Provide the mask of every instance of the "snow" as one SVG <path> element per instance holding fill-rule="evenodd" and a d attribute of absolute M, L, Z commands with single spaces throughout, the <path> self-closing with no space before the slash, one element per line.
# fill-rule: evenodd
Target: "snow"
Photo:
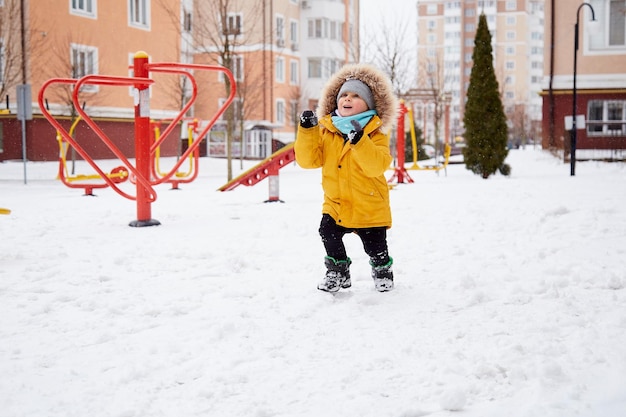
<path fill-rule="evenodd" d="M 575 178 L 569 175 L 569 166 L 546 152 L 528 148 L 509 152 L 512 177 L 494 176 L 485 181 L 459 165 L 450 165 L 445 173 L 409 171 L 415 182 L 397 185 L 391 192 L 394 226 L 388 233 L 396 280 L 395 291 L 379 294 L 373 288 L 366 257 L 356 236 L 345 237 L 352 264 L 353 287 L 333 296 L 315 289 L 323 273 L 323 250 L 317 231 L 321 214 L 320 172 L 289 165 L 280 170 L 280 203 L 268 203 L 268 181 L 222 193 L 215 190 L 226 182 L 224 160 L 201 158 L 200 177 L 176 191 L 159 185 L 151 213 L 162 225 L 135 229 L 127 224 L 137 216 L 135 204 L 108 189 L 96 190 L 93 198 L 56 180 L 57 163 L 28 162 L 28 184 L 24 184 L 21 161 L 0 163 L 0 206 L 13 211 L 0 219 L 0 417 L 137 417 L 154 416 L 339 417 L 502 416 L 515 417 L 626 416 L 626 166 L 622 163 L 578 162 Z M 77 173 L 92 173 L 79 163 Z"/>

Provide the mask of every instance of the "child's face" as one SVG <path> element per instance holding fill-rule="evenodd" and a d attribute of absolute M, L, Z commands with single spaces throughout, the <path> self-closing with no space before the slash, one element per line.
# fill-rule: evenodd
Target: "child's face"
<path fill-rule="evenodd" d="M 350 116 L 364 112 L 368 110 L 368 107 L 366 103 L 358 94 L 350 92 L 344 92 L 339 98 L 337 111 L 341 117 L 345 117 Z"/>

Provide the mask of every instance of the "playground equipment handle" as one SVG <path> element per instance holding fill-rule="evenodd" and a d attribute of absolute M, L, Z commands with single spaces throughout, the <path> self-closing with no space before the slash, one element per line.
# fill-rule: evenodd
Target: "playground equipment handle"
<path fill-rule="evenodd" d="M 137 176 L 137 172 L 133 167 L 128 160 L 106 136 L 91 120 L 84 112 L 79 104 L 78 98 L 79 84 L 79 80 L 71 78 L 53 78 L 44 83 L 39 91 L 38 102 L 43 115 L 63 137 L 66 142 L 70 143 L 82 158 L 89 163 L 105 182 L 119 194 L 128 199 L 132 200 L 136 200 L 136 196 L 133 196 L 121 190 L 111 178 L 101 169 L 84 149 L 71 136 L 50 113 L 47 109 L 44 103 L 45 92 L 50 85 L 55 84 L 65 84 L 74 85 L 73 101 L 76 109 L 82 117 L 84 121 L 88 123 L 116 156 Z M 153 84 L 153 80 L 128 77 L 109 77 L 105 80 L 101 80 L 95 83 L 103 85 L 120 85 L 112 83 L 114 78 L 116 82 L 126 82 L 122 85 L 133 85 L 138 82 Z M 153 200 L 156 199 L 156 194 L 150 185 L 144 181 L 140 184 L 147 186 Z"/>
<path fill-rule="evenodd" d="M 159 139 L 152 144 L 149 152 L 153 156 L 156 150 L 163 142 L 175 127 L 183 118 L 196 99 L 197 93 L 197 84 L 194 77 L 188 72 L 183 70 L 219 71 L 226 75 L 229 80 L 230 86 L 230 92 L 225 102 L 218 110 L 203 129 L 196 137 L 181 156 L 169 173 L 155 182 L 157 184 L 167 181 L 175 174 L 182 164 L 200 144 L 202 140 L 232 102 L 236 95 L 236 82 L 232 73 L 225 67 L 214 65 L 191 64 L 171 63 L 148 63 L 147 68 L 149 72 L 175 73 L 187 76 L 191 82 L 192 90 L 192 94 L 191 98 L 187 104 L 172 121 L 162 133 Z"/>

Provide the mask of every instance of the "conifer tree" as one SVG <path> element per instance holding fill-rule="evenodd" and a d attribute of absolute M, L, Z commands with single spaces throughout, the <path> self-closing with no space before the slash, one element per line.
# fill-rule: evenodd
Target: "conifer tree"
<path fill-rule="evenodd" d="M 510 167 L 504 162 L 508 153 L 507 146 L 507 125 L 493 65 L 491 38 L 485 15 L 481 13 L 477 30 L 473 55 L 473 66 L 471 71 L 464 117 L 466 146 L 463 151 L 466 168 L 486 179 L 498 170 L 505 175 L 510 174 Z"/>

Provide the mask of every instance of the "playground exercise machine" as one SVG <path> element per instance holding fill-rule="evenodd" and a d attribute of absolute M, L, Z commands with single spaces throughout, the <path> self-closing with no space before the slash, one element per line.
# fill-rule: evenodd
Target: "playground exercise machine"
<path fill-rule="evenodd" d="M 409 121 L 413 153 L 413 165 L 408 169 L 413 170 L 417 170 L 438 171 L 444 169 L 447 176 L 447 167 L 449 160 L 451 152 L 451 147 L 447 141 L 445 142 L 444 147 L 443 158 L 443 162 L 437 162 L 436 165 L 424 166 L 420 166 L 417 161 L 418 159 L 418 151 L 416 135 L 412 109 L 408 108 L 407 111 Z"/>
<path fill-rule="evenodd" d="M 393 174 L 387 182 L 392 184 L 395 180 L 398 183 L 405 183 L 403 182 L 413 183 L 414 181 L 410 176 L 404 163 L 405 159 L 405 115 L 409 114 L 409 122 L 412 142 L 413 154 L 413 166 L 408 169 L 415 170 L 438 171 L 445 168 L 447 173 L 447 167 L 451 151 L 450 145 L 446 142 L 444 146 L 444 162 L 431 166 L 420 166 L 417 162 L 418 157 L 417 147 L 417 143 L 412 112 L 410 108 L 406 107 L 402 99 L 399 105 L 399 112 L 397 122 L 397 162 Z"/>
<path fill-rule="evenodd" d="M 198 147 L 202 139 L 235 98 L 236 84 L 232 73 L 222 66 L 194 64 L 170 63 L 150 63 L 146 52 L 140 51 L 135 54 L 132 68 L 134 72 L 134 77 L 106 76 L 91 74 L 78 79 L 70 78 L 53 78 L 44 83 L 39 92 L 38 102 L 43 115 L 84 160 L 90 164 L 106 184 L 123 197 L 136 201 L 137 219 L 130 222 L 129 226 L 138 227 L 160 225 L 159 221 L 151 218 L 151 204 L 158 198 L 153 186 L 166 182 L 175 175 L 179 168 Z M 229 96 L 213 117 L 196 137 L 169 172 L 158 178 L 153 177 L 153 163 L 156 150 L 179 123 L 197 98 L 197 84 L 190 70 L 211 71 L 219 71 L 229 78 L 231 87 Z M 85 85 L 99 85 L 129 87 L 135 87 L 134 105 L 135 109 L 135 164 L 133 165 L 128 159 L 79 105 L 78 94 Z M 47 110 L 44 101 L 46 89 L 53 84 L 64 84 L 73 86 L 72 100 L 76 109 L 83 120 L 123 164 L 135 181 L 136 194 L 132 195 L 122 190 L 114 178 L 109 177 L 90 156 L 86 149 L 74 140 L 71 136 Z M 187 77 L 192 88 L 192 94 L 189 101 L 165 129 L 156 141 L 152 141 L 150 135 L 150 96 L 149 87 L 156 82 L 150 78 L 150 73 L 169 73 Z"/>
<path fill-rule="evenodd" d="M 220 191 L 230 191 L 240 185 L 248 186 L 252 186 L 268 177 L 269 191 L 269 198 L 264 202 L 282 202 L 279 197 L 279 170 L 295 160 L 294 143 L 290 143 L 277 151 L 267 158 L 243 173 L 218 189 Z"/>
<path fill-rule="evenodd" d="M 401 100 L 399 106 L 397 125 L 397 162 L 392 176 L 388 179 L 388 183 L 393 184 L 394 180 L 399 184 L 405 182 L 405 178 L 408 183 L 413 183 L 414 181 L 410 176 L 405 167 L 405 115 L 408 111 L 408 108 L 404 105 L 404 101 Z"/>
<path fill-rule="evenodd" d="M 189 164 L 187 171 L 179 171 L 177 169 L 172 178 L 166 181 L 172 185 L 172 189 L 178 189 L 179 183 L 189 183 L 196 179 L 199 171 L 199 157 L 200 151 L 197 145 L 193 152 L 188 156 Z M 182 119 L 187 121 L 187 145 L 188 149 L 193 143 L 194 139 L 194 134 L 198 132 L 199 123 L 197 119 Z M 161 170 L 160 155 L 160 146 L 157 146 L 154 154 L 153 175 L 156 178 L 163 178 L 169 174 Z M 161 127 L 162 121 L 152 121 L 151 126 L 154 133 L 154 139 L 156 143 L 161 136 Z"/>
<path fill-rule="evenodd" d="M 83 175 L 85 174 L 75 175 L 70 175 L 67 165 L 67 153 L 71 145 L 64 138 L 58 130 L 56 136 L 59 147 L 59 163 L 58 178 L 67 186 L 71 188 L 83 188 L 86 195 L 93 196 L 93 189 L 104 188 L 109 186 L 108 182 L 95 183 L 87 181 L 102 180 L 101 174 Z M 113 169 L 110 173 L 106 174 L 114 183 L 122 183 L 128 179 L 128 171 L 124 166 L 120 166 Z M 82 119 L 78 116 L 69 129 L 68 133 L 73 139 L 75 128 Z"/>

